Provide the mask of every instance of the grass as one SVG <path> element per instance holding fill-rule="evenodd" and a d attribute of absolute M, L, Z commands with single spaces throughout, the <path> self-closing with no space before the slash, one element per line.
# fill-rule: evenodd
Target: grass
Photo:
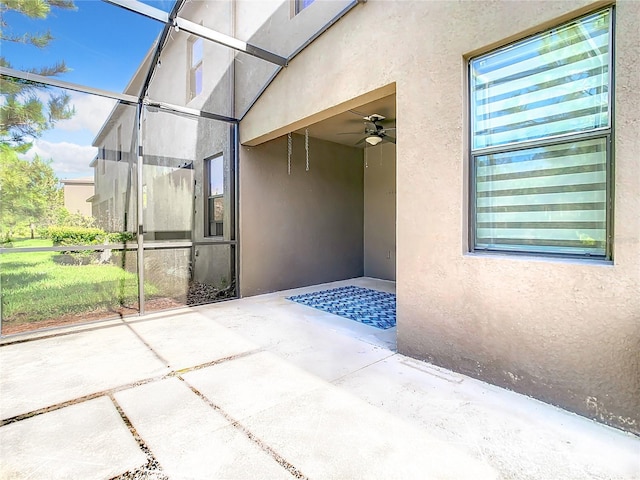
<path fill-rule="evenodd" d="M 9 253 L 0 255 L 0 284 L 2 303 L 2 323 L 20 324 L 38 322 L 60 318 L 68 315 L 98 312 L 115 312 L 122 306 L 134 306 L 138 300 L 138 284 L 137 275 L 113 264 L 63 265 L 53 261 L 58 252 L 38 252 L 34 253 Z M 14 248 L 52 246 L 51 240 L 36 239 L 14 241 Z M 148 294 L 156 293 L 157 288 L 145 282 L 145 288 Z"/>

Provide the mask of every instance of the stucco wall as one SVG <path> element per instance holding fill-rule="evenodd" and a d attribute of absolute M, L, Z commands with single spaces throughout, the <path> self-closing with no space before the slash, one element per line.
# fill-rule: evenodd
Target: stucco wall
<path fill-rule="evenodd" d="M 287 138 L 283 137 L 257 147 L 242 147 L 240 153 L 240 201 L 241 295 L 245 296 L 361 276 L 363 272 L 363 163 L 361 150 L 315 139 L 310 139 L 310 171 L 306 171 L 304 137 L 293 135 L 291 175 L 287 174 Z"/>
<path fill-rule="evenodd" d="M 366 160 L 364 171 L 364 275 L 370 277 L 396 281 L 396 163 L 395 146 L 390 143 L 384 143 L 374 147 L 365 149 L 364 153 Z"/>
<path fill-rule="evenodd" d="M 89 183 L 73 183 L 69 182 L 64 184 L 64 204 L 68 211 L 72 213 L 79 213 L 85 216 L 92 216 L 91 203 L 86 201 L 94 194 L 94 187 L 93 182 Z"/>
<path fill-rule="evenodd" d="M 640 434 L 640 161 L 640 92 L 638 88 L 640 45 L 640 2 L 619 1 L 616 8 L 615 97 L 615 153 L 614 264 L 494 255 L 472 255 L 468 253 L 468 169 L 465 80 L 467 56 L 509 42 L 605 4 L 578 0 L 548 1 L 392 2 L 371 0 L 352 11 L 300 55 L 282 72 L 241 124 L 241 142 L 246 143 L 373 90 L 396 81 L 397 101 L 397 237 L 398 351 L 499 384 L 624 429 Z M 283 257 L 269 255 L 269 269 L 289 268 Z M 388 47 L 383 55 L 366 54 L 372 40 Z M 283 185 L 275 184 L 282 205 L 299 196 L 286 197 Z M 293 91 L 304 102 L 288 102 Z"/>

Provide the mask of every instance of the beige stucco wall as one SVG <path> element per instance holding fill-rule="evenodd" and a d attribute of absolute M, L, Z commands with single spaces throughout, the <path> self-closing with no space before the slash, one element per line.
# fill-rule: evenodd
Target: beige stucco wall
<path fill-rule="evenodd" d="M 71 181 L 64 183 L 63 191 L 64 199 L 64 205 L 70 213 L 79 213 L 85 216 L 91 216 L 92 214 L 91 203 L 86 200 L 94 195 L 94 186 L 93 182 L 81 183 Z"/>
<path fill-rule="evenodd" d="M 363 171 L 362 150 L 316 139 L 309 141 L 310 167 L 307 172 L 304 137 L 293 134 L 291 174 L 287 171 L 287 137 L 282 137 L 257 147 L 242 147 L 240 153 L 240 269 L 241 295 L 246 296 L 361 276 L 363 272 Z"/>
<path fill-rule="evenodd" d="M 366 161 L 364 171 L 364 276 L 389 280 L 396 280 L 396 164 L 395 145 L 387 142 L 374 147 L 367 147 L 364 152 Z"/>
<path fill-rule="evenodd" d="M 301 54 L 282 72 L 241 124 L 241 141 L 246 143 L 304 119 L 395 81 L 397 97 L 397 239 L 398 348 L 401 352 L 466 373 L 564 407 L 597 420 L 638 433 L 640 429 L 640 237 L 640 91 L 637 86 L 640 75 L 640 2 L 618 1 L 616 17 L 614 264 L 494 255 L 469 255 L 467 229 L 468 185 L 465 98 L 466 57 L 568 19 L 601 5 L 588 0 L 538 1 L 405 2 L 371 0 L 353 10 Z M 269 269 L 289 268 L 284 257 L 268 257 Z M 377 42 L 385 48 L 370 51 L 366 47 Z M 245 249 L 255 240 L 244 236 Z M 287 202 L 285 193 L 278 193 L 283 205 Z M 243 190 L 242 203 L 252 192 Z M 290 101 L 293 95 L 305 101 Z M 279 191 L 287 187 L 276 183 Z"/>

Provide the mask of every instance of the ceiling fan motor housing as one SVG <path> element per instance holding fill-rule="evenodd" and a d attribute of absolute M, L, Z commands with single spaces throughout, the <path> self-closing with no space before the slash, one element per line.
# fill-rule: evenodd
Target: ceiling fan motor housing
<path fill-rule="evenodd" d="M 380 121 L 385 120 L 386 117 L 378 114 L 374 114 L 364 117 L 364 119 L 369 121 L 375 124 Z"/>

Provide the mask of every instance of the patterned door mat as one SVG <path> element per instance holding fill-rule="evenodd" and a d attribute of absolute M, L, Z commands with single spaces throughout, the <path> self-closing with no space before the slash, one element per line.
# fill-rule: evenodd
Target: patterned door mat
<path fill-rule="evenodd" d="M 396 294 L 383 292 L 355 286 L 347 286 L 313 293 L 287 297 L 287 299 L 308 306 L 382 329 L 393 328 L 396 324 Z"/>

